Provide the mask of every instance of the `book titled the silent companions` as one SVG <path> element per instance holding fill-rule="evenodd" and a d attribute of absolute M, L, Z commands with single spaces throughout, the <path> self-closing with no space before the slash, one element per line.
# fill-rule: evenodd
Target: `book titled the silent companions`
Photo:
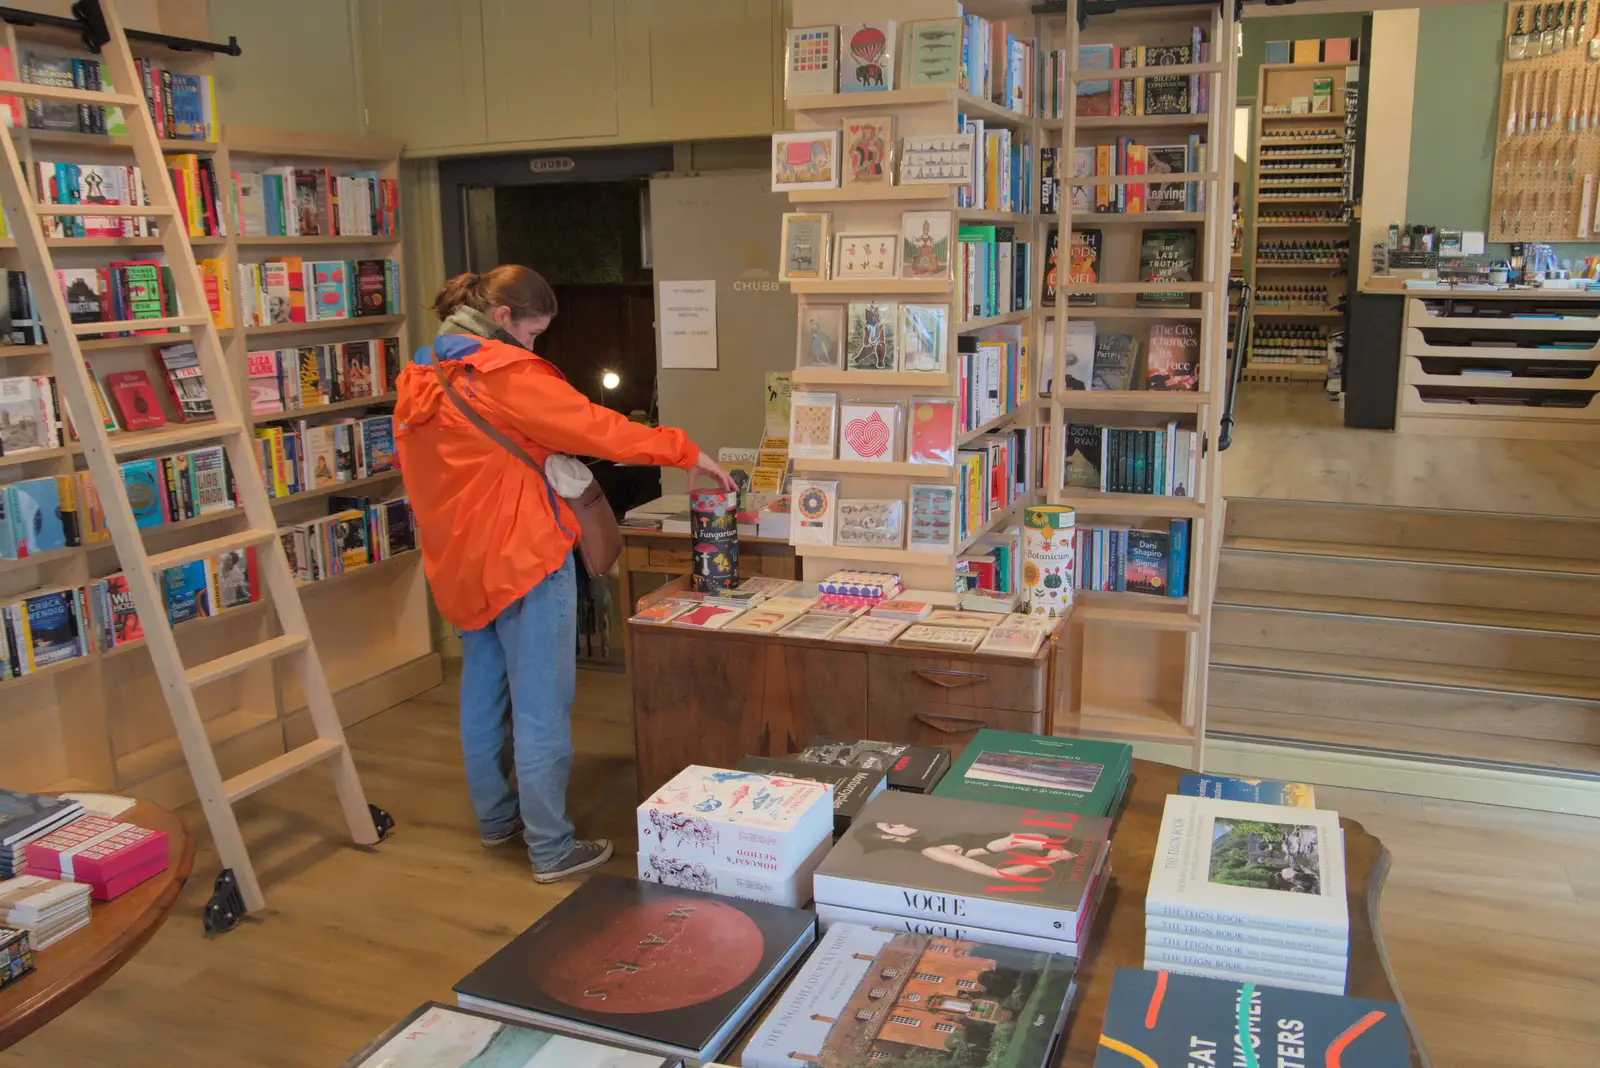
<path fill-rule="evenodd" d="M 980 729 L 935 789 L 933 795 L 1014 805 L 1031 805 L 1097 816 L 1111 815 L 1125 787 L 1132 757 L 1131 746 L 1123 743 L 1029 735 L 1014 732 Z"/>

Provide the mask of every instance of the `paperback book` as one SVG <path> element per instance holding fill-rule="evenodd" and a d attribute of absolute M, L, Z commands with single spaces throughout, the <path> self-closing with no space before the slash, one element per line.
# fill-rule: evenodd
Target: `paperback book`
<path fill-rule="evenodd" d="M 1132 760 L 1132 747 L 1124 743 L 1078 738 L 1040 736 L 983 728 L 973 738 L 932 793 L 936 796 L 1015 805 L 1030 805 L 1093 816 L 1114 815 L 1126 788 Z"/>

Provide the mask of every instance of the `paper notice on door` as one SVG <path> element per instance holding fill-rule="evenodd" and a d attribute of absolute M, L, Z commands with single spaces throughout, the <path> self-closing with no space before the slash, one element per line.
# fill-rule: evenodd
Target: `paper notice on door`
<path fill-rule="evenodd" d="M 659 285 L 657 315 L 662 368 L 716 369 L 718 365 L 717 346 L 716 282 L 712 281 L 661 281 Z"/>

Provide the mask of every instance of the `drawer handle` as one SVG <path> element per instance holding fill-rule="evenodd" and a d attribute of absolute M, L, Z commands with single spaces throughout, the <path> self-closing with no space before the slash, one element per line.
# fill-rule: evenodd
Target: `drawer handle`
<path fill-rule="evenodd" d="M 915 668 L 915 673 L 930 683 L 950 689 L 971 685 L 987 680 L 987 673 L 945 669 Z"/>
<path fill-rule="evenodd" d="M 987 725 L 983 720 L 961 718 L 930 713 L 916 713 L 913 718 L 927 726 L 945 733 L 965 733 L 982 729 Z"/>

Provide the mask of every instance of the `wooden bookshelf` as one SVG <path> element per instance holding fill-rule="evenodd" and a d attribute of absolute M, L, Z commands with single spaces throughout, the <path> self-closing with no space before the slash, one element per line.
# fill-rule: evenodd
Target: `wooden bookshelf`
<path fill-rule="evenodd" d="M 1190 392 L 1145 391 L 1142 358 L 1133 369 L 1133 389 L 1122 391 L 1052 389 L 1043 413 L 1051 428 L 1046 481 L 1049 502 L 1074 507 L 1078 527 L 1135 527 L 1163 531 L 1172 519 L 1190 520 L 1189 595 L 1179 598 L 1074 590 L 1076 608 L 1060 641 L 1071 657 L 1070 688 L 1055 711 L 1055 733 L 1159 744 L 1163 759 L 1186 759 L 1198 767 L 1204 742 L 1211 603 L 1221 531 L 1220 462 L 1215 446 L 1225 390 L 1231 238 L 1235 24 L 1230 5 L 1090 14 L 1080 29 L 1075 2 L 1064 13 L 1040 16 L 1040 54 L 1060 49 L 1071 59 L 1063 96 L 1064 117 L 1042 123 L 1046 147 L 1059 147 L 1062 175 L 1057 217 L 1063 265 L 1075 230 L 1098 229 L 1103 236 L 1098 281 L 1089 285 L 1059 283 L 1054 308 L 1053 350 L 1044 358 L 1061 384 L 1066 366 L 1066 325 L 1077 318 L 1095 322 L 1098 331 L 1132 333 L 1143 355 L 1153 325 L 1184 320 L 1198 325 L 1201 343 L 1198 390 Z M 1173 420 L 1211 444 L 1198 462 L 1193 497 L 1106 492 L 1064 485 L 1066 424 L 1156 427 Z M 1088 180 L 1071 178 L 1073 149 L 1112 144 L 1123 135 L 1143 144 L 1178 143 L 1195 133 L 1206 143 L 1205 164 L 1162 180 L 1198 182 L 1206 197 L 1203 211 L 1073 214 L 1071 186 L 1112 187 L 1149 178 L 1101 176 Z M 1118 95 L 1121 80 L 1155 72 L 1187 71 L 1207 86 L 1209 110 L 1199 114 L 1077 117 L 1073 90 L 1081 80 L 1111 80 Z M 1190 294 L 1190 308 L 1140 307 L 1137 295 L 1156 287 L 1136 280 L 1144 229 L 1188 229 L 1196 234 L 1195 282 L 1160 285 L 1161 290 Z M 1076 58 L 1082 45 L 1109 44 L 1116 48 L 1190 44 L 1196 26 L 1204 30 L 1211 58 L 1171 67 L 1076 71 Z M 1094 306 L 1072 306 L 1068 292 L 1094 294 Z"/>

